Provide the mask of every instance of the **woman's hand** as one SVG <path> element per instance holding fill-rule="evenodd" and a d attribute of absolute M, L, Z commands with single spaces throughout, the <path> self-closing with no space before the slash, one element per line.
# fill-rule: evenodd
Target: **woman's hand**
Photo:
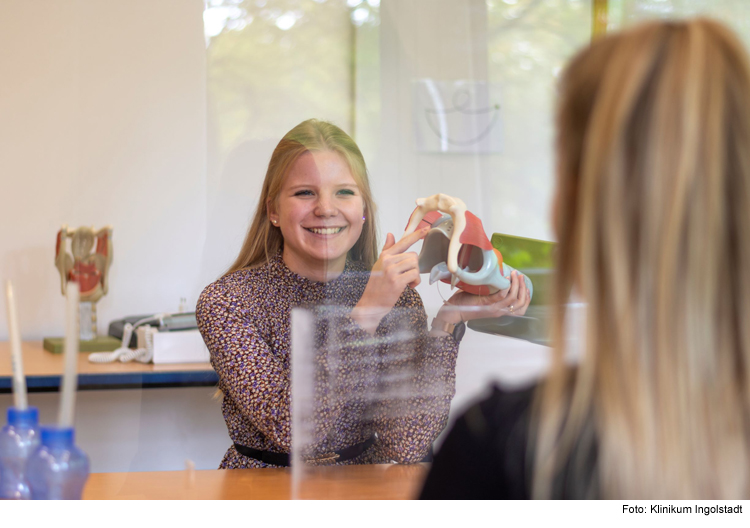
<path fill-rule="evenodd" d="M 351 317 L 364 329 L 370 333 L 374 333 L 382 318 L 392 309 L 407 286 L 414 288 L 421 282 L 419 271 L 418 256 L 416 252 L 406 252 L 411 246 L 423 237 L 430 227 L 426 226 L 406 236 L 396 242 L 393 234 L 388 233 L 384 247 L 372 270 L 368 283 L 362 296 L 352 312 Z"/>
<path fill-rule="evenodd" d="M 439 311 L 436 318 L 453 324 L 474 319 L 498 317 L 505 315 L 524 315 L 529 305 L 531 298 L 530 293 L 526 286 L 523 275 L 513 270 L 510 277 L 511 283 L 510 287 L 490 295 L 483 296 L 475 295 L 460 291 L 453 295 Z"/>

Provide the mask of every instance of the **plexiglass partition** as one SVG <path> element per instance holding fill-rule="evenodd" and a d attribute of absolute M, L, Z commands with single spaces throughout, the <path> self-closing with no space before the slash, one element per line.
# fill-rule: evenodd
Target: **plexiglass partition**
<path fill-rule="evenodd" d="M 292 497 L 299 499 L 319 499 L 334 495 L 345 495 L 361 481 L 367 480 L 374 498 L 417 497 L 429 463 L 444 438 L 456 389 L 456 361 L 459 354 L 474 354 L 473 346 L 444 333 L 429 330 L 424 307 L 382 309 L 384 316 L 373 335 L 359 327 L 351 307 L 331 304 L 312 308 L 296 308 L 292 315 Z M 516 344 L 523 344 L 530 322 L 548 336 L 551 313 L 531 316 L 508 316 L 479 319 L 478 331 L 486 336 L 481 347 L 485 354 L 501 356 Z M 581 302 L 572 302 L 566 308 L 565 346 L 567 363 L 574 365 L 585 355 L 586 305 Z M 465 308 L 459 312 L 462 318 L 475 319 L 479 309 Z M 339 471 L 334 466 L 373 466 L 380 466 Z"/>
<path fill-rule="evenodd" d="M 373 335 L 365 331 L 352 318 L 350 307 L 330 305 L 311 309 L 296 309 L 292 316 L 292 462 L 295 498 L 324 498 L 327 491 L 318 488 L 321 475 L 332 475 L 320 466 L 378 464 L 412 464 L 431 461 L 434 443 L 447 424 L 451 401 L 455 393 L 455 369 L 458 347 L 452 336 L 431 336 L 428 331 L 425 311 L 421 307 L 389 309 Z M 386 487 L 393 473 L 383 469 L 381 477 Z M 330 485 L 349 486 L 346 479 Z M 356 479 L 356 472 L 348 472 L 348 478 Z"/>
<path fill-rule="evenodd" d="M 366 332 L 352 318 L 351 307 L 330 305 L 311 309 L 296 309 L 292 316 L 292 466 L 295 498 L 323 498 L 332 490 L 320 488 L 321 477 L 334 475 L 325 465 L 414 464 L 431 461 L 435 443 L 447 424 L 456 384 L 456 360 L 459 352 L 456 340 L 450 335 L 430 335 L 423 307 L 384 309 L 385 316 L 373 335 Z M 377 475 L 381 483 L 383 498 L 388 498 L 388 486 L 398 484 L 393 475 L 408 470 L 383 468 Z M 357 480 L 357 471 L 350 471 L 343 480 L 325 479 L 328 486 L 350 486 L 349 479 Z"/>

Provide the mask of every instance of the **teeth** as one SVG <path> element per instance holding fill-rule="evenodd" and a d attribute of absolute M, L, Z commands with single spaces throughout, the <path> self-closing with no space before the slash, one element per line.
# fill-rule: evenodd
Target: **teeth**
<path fill-rule="evenodd" d="M 326 235 L 335 234 L 343 230 L 343 226 L 338 228 L 308 228 L 308 231 L 318 234 Z"/>

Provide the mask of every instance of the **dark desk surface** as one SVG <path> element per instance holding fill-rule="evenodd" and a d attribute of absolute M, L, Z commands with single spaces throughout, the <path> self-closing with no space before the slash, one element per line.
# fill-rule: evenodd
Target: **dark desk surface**
<path fill-rule="evenodd" d="M 219 379 L 209 363 L 153 364 L 144 364 L 136 362 L 122 363 L 118 361 L 106 364 L 88 362 L 88 353 L 80 353 L 78 364 L 79 377 L 78 382 L 79 390 L 96 390 L 120 388 L 145 388 L 195 386 L 212 386 L 217 384 Z M 41 341 L 29 341 L 23 343 L 23 361 L 28 391 L 35 392 L 58 391 L 63 370 L 63 355 L 51 353 L 43 349 Z M 0 393 L 10 393 L 12 373 L 9 342 L 0 342 Z"/>
<path fill-rule="evenodd" d="M 550 331 L 552 313 L 550 306 L 532 306 L 528 307 L 526 314 L 522 316 L 505 316 L 497 318 L 477 319 L 469 321 L 466 325 L 471 329 L 483 333 L 525 340 L 540 345 L 551 346 Z"/>
<path fill-rule="evenodd" d="M 412 499 L 417 497 L 428 469 L 426 464 L 411 465 L 363 465 L 308 468 L 293 498 L 292 469 L 286 468 L 152 472 L 115 473 L 92 473 L 83 491 L 83 500 L 139 499 L 176 500 L 183 499 L 283 499 L 299 498 L 314 499 L 370 499 L 387 500 Z"/>

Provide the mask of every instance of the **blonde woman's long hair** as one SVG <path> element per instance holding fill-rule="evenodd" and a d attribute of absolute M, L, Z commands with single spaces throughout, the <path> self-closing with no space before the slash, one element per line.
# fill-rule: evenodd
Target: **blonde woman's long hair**
<path fill-rule="evenodd" d="M 338 153 L 348 165 L 363 197 L 366 220 L 359 238 L 348 254 L 349 258 L 363 264 L 369 269 L 377 259 L 376 207 L 373 201 L 365 162 L 360 150 L 352 138 L 341 129 L 333 124 L 315 119 L 311 119 L 301 123 L 288 132 L 277 145 L 271 158 L 253 219 L 238 257 L 226 273 L 228 274 L 240 269 L 257 267 L 265 263 L 283 247 L 283 237 L 279 228 L 271 224 L 268 217 L 267 206 L 268 200 L 276 202 L 288 172 L 299 157 L 308 152 L 332 151 Z"/>
<path fill-rule="evenodd" d="M 561 466 L 577 459 L 576 451 L 594 449 L 597 454 L 593 479 L 598 495 L 607 498 L 748 499 L 750 493 L 750 66 L 741 42 L 723 25 L 704 18 L 685 21 L 651 23 L 598 40 L 573 59 L 562 77 L 558 116 L 558 192 L 553 214 L 559 245 L 553 330 L 554 354 L 552 374 L 536 393 L 535 406 L 533 493 L 539 498 L 557 495 Z M 572 314 L 565 306 L 573 290 L 587 303 L 583 356 L 577 369 L 566 368 L 566 327 Z"/>

